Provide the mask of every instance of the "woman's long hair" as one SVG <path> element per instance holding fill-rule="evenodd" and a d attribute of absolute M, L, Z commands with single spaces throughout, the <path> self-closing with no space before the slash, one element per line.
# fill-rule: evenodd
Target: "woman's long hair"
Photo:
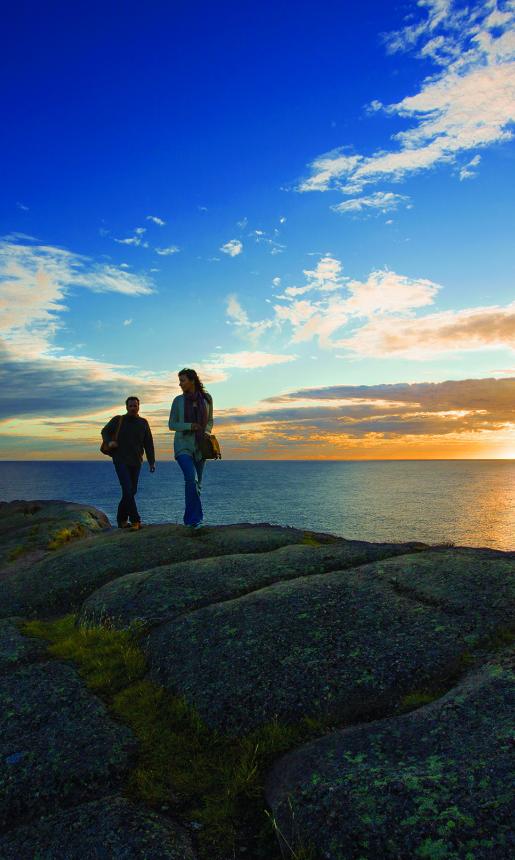
<path fill-rule="evenodd" d="M 194 382 L 196 392 L 200 391 L 203 396 L 209 401 L 211 400 L 209 393 L 205 389 L 202 382 L 199 377 L 197 373 L 194 369 L 184 368 L 178 372 L 178 376 L 185 375 L 190 380 Z"/>

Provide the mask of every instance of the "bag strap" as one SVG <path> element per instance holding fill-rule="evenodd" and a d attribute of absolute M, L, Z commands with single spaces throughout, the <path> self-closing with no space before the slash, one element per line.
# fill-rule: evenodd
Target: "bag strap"
<path fill-rule="evenodd" d="M 118 440 L 118 436 L 125 416 L 121 415 L 119 418 L 118 424 L 115 435 L 113 441 L 117 441 Z"/>

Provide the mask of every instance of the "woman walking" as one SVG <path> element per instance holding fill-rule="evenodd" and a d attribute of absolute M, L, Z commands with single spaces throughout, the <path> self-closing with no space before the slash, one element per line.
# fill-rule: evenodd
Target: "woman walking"
<path fill-rule="evenodd" d="M 184 524 L 194 528 L 202 527 L 203 514 L 200 496 L 202 477 L 205 462 L 201 450 L 201 444 L 204 433 L 212 431 L 213 422 L 213 403 L 211 395 L 206 391 L 195 370 L 185 368 L 178 373 L 180 387 L 183 393 L 174 398 L 171 408 L 169 422 L 169 429 L 175 431 L 174 444 L 174 456 L 183 473 L 185 482 L 185 501 Z"/>

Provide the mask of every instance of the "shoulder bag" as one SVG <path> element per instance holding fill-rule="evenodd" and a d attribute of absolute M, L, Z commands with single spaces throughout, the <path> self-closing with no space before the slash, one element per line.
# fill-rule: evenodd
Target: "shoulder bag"
<path fill-rule="evenodd" d="M 202 440 L 200 444 L 200 449 L 203 459 L 222 459 L 220 446 L 216 437 L 212 434 L 204 433 Z"/>
<path fill-rule="evenodd" d="M 117 448 L 113 449 L 109 448 L 109 444 L 103 440 L 100 449 L 101 453 L 108 456 L 112 457 L 114 452 Z M 121 415 L 119 418 L 117 428 L 114 436 L 111 441 L 117 441 L 120 430 L 125 416 Z"/>

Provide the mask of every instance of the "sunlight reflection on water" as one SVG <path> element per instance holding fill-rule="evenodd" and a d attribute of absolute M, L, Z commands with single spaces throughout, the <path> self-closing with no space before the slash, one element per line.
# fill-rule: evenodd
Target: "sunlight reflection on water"
<path fill-rule="evenodd" d="M 507 460 L 479 461 L 374 461 L 362 462 L 279 461 L 224 461 L 207 463 L 203 494 L 206 521 L 213 524 L 241 522 L 268 522 L 334 533 L 348 538 L 375 541 L 397 541 L 418 540 L 430 543 L 448 541 L 465 545 L 515 549 L 515 461 Z M 0 462 L 0 498 L 4 500 L 19 498 L 60 498 L 96 505 L 114 521 L 119 488 L 110 462 Z M 142 468 L 138 504 L 144 522 L 182 522 L 183 487 L 181 474 L 176 463 L 158 462 L 155 475 L 150 475 L 146 465 Z"/>

